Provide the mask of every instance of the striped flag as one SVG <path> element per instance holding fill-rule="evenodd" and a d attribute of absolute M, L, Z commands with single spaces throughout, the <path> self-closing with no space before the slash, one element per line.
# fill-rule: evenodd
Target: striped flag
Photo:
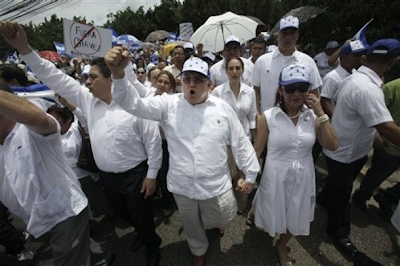
<path fill-rule="evenodd" d="M 109 25 L 108 29 L 112 30 L 112 46 L 115 46 L 116 45 L 118 40 L 117 39 L 119 35 L 118 34 L 115 30 L 116 29 L 114 29 L 110 26 Z"/>
<path fill-rule="evenodd" d="M 58 54 L 63 56 L 64 54 L 65 56 L 65 48 L 64 44 L 63 44 L 53 41 L 53 42 Z"/>
<path fill-rule="evenodd" d="M 352 39 L 352 41 L 358 40 L 361 41 L 364 45 L 368 45 L 368 41 L 367 43 L 365 32 L 367 27 L 373 20 L 373 18 L 365 24 L 354 36 Z"/>
<path fill-rule="evenodd" d="M 169 32 L 169 34 L 167 38 L 169 40 L 173 41 L 177 41 L 179 39 L 179 35 L 177 33 L 173 32 Z"/>

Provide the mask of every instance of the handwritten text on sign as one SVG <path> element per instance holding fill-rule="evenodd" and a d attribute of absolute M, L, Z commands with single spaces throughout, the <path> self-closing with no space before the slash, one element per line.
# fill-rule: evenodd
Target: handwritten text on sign
<path fill-rule="evenodd" d="M 112 31 L 108 29 L 105 29 L 68 20 L 64 19 L 63 21 L 64 33 L 64 41 L 65 45 L 66 53 L 75 55 L 79 55 L 86 58 L 104 57 L 107 51 L 111 48 L 112 40 Z"/>

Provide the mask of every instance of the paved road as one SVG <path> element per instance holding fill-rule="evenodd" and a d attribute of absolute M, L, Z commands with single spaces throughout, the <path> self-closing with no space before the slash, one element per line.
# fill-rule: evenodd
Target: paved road
<path fill-rule="evenodd" d="M 210 233 L 210 246 L 207 256 L 207 265 L 277 265 L 277 260 L 272 245 L 273 239 L 266 233 L 256 228 L 247 226 L 245 222 L 245 216 L 237 216 L 232 225 L 226 230 L 225 235 L 221 238 L 214 234 Z M 368 212 L 362 212 L 352 206 L 352 227 L 351 238 L 357 247 L 372 258 L 386 266 L 395 265 L 400 265 L 400 250 L 396 241 L 397 232 L 388 219 L 381 215 L 374 200 L 370 200 Z M 345 259 L 334 247 L 329 237 L 325 235 L 326 212 L 321 206 L 317 205 L 315 219 L 312 223 L 310 236 L 293 238 L 289 243 L 291 257 L 296 260 L 297 265 L 352 265 L 352 263 Z M 145 252 L 144 248 L 132 253 L 130 248 L 135 234 L 131 227 L 118 220 L 110 223 L 102 216 L 97 218 L 92 227 L 94 233 L 93 238 L 99 242 L 103 247 L 113 251 L 117 256 L 112 266 L 139 265 L 145 265 Z M 192 258 L 184 237 L 183 230 L 177 210 L 168 221 L 163 218 L 161 210 L 156 206 L 155 211 L 157 231 L 163 240 L 161 248 L 162 254 L 161 265 L 182 266 L 191 265 Z M 51 265 L 51 253 L 44 237 L 37 240 L 29 240 L 28 246 L 36 250 L 38 265 Z M 324 173 L 323 168 L 317 178 L 318 189 L 322 186 L 324 181 L 323 177 Z M 400 174 L 398 173 L 382 186 L 389 186 L 391 182 L 397 182 L 400 178 Z M 0 262 L 5 261 L 4 251 L 0 250 Z M 357 180 L 354 187 L 358 187 L 359 184 Z M 21 226 L 16 220 L 16 226 Z"/>

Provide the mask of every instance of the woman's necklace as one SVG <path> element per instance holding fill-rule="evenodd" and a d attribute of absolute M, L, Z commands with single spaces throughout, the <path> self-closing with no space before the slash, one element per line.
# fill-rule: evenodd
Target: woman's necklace
<path fill-rule="evenodd" d="M 293 119 L 297 118 L 300 114 L 301 110 L 299 110 L 297 114 L 293 116 L 288 116 L 287 114 L 288 118 Z"/>

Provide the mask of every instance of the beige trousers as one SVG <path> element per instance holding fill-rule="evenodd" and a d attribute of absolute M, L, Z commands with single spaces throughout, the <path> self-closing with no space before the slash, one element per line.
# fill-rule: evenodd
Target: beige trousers
<path fill-rule="evenodd" d="M 209 243 L 206 234 L 205 230 L 215 228 L 224 229 L 232 222 L 236 215 L 237 210 L 237 206 L 232 189 L 231 189 L 219 196 L 205 200 L 199 200 L 191 199 L 185 196 L 177 194 L 174 194 L 175 200 L 178 207 L 189 247 L 193 255 L 197 256 L 201 256 L 205 254 L 208 248 Z"/>

